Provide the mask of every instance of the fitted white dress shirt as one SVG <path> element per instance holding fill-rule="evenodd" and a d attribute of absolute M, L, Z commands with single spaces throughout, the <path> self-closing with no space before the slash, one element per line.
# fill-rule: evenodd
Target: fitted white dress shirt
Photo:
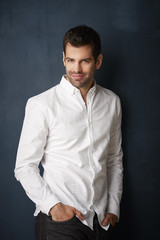
<path fill-rule="evenodd" d="M 119 217 L 119 208 L 122 191 L 122 174 L 123 170 L 122 165 L 121 134 L 121 108 L 119 98 L 112 92 L 95 84 L 89 91 L 87 95 L 87 105 L 84 101 L 79 90 L 76 88 L 63 76 L 59 84 L 45 92 L 31 98 L 27 101 L 25 116 L 21 135 L 18 150 L 15 171 L 16 178 L 20 181 L 29 197 L 36 205 L 35 217 L 40 212 L 47 214 L 52 207 L 59 202 L 72 206 L 81 211 L 85 218 L 82 222 L 93 230 L 93 218 L 96 211 L 100 225 L 104 218 L 105 212 L 113 213 Z M 44 169 L 43 177 L 40 175 L 39 168 L 40 161 Z M 108 227 L 102 227 L 107 230 Z"/>

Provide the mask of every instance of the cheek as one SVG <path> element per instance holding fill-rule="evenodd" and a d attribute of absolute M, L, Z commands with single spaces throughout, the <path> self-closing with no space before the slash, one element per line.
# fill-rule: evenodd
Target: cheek
<path fill-rule="evenodd" d="M 86 72 L 90 73 L 93 72 L 93 67 L 91 66 L 83 66 L 83 70 Z"/>
<path fill-rule="evenodd" d="M 66 68 L 66 72 L 67 72 L 71 71 L 71 66 L 66 65 L 65 68 Z"/>
<path fill-rule="evenodd" d="M 95 70 L 95 66 L 92 66 L 89 71 L 90 73 L 90 75 L 94 75 Z"/>

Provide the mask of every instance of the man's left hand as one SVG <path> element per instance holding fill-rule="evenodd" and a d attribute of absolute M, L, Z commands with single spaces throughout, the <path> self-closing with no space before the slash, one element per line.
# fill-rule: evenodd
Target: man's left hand
<path fill-rule="evenodd" d="M 102 222 L 102 226 L 106 227 L 109 223 L 113 226 L 115 226 L 116 222 L 118 221 L 118 217 L 115 215 L 111 213 L 107 213 L 105 216 L 105 217 Z"/>

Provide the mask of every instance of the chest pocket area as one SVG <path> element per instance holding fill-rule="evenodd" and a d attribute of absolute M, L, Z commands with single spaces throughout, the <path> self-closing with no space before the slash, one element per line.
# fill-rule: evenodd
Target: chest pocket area
<path fill-rule="evenodd" d="M 55 131 L 58 137 L 63 138 L 69 141 L 69 140 L 78 139 L 76 140 L 86 136 L 84 136 L 86 132 L 87 122 L 85 119 L 84 114 L 80 113 L 77 113 L 73 111 L 71 113 L 66 111 L 65 111 L 58 116 L 58 121 L 56 125 Z"/>

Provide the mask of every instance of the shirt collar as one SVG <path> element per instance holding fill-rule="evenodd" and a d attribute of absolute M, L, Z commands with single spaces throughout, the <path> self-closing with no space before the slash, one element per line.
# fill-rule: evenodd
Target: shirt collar
<path fill-rule="evenodd" d="M 60 85 L 67 90 L 70 94 L 74 94 L 78 92 L 80 92 L 78 88 L 74 87 L 65 77 L 65 75 L 63 75 L 61 81 L 60 80 Z M 93 94 L 95 92 L 96 88 L 96 83 L 94 79 L 94 86 L 90 89 L 88 93 L 91 94 Z"/>

